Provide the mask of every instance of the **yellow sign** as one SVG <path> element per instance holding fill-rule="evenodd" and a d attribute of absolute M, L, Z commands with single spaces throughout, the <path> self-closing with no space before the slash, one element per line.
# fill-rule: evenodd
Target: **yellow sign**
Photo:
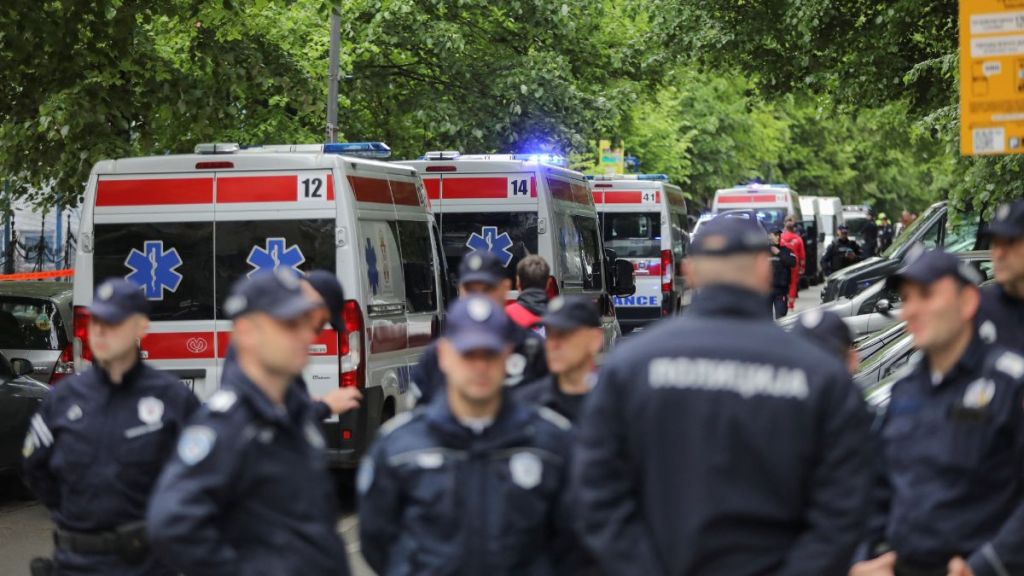
<path fill-rule="evenodd" d="M 1024 153 L 1024 0 L 960 0 L 960 75 L 961 153 L 967 155 Z"/>
<path fill-rule="evenodd" d="M 620 174 L 625 174 L 625 157 L 623 148 L 615 149 L 612 148 L 612 142 L 608 140 L 601 140 L 599 143 L 599 157 L 598 168 L 603 170 L 607 175 Z"/>

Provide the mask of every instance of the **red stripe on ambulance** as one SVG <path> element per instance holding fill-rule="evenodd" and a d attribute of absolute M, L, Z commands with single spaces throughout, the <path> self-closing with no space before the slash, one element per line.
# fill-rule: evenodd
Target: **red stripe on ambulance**
<path fill-rule="evenodd" d="M 775 194 L 762 194 L 760 195 L 740 195 L 720 196 L 717 201 L 719 204 L 737 204 L 760 203 L 768 203 L 775 202 L 778 200 Z"/>
<path fill-rule="evenodd" d="M 198 332 L 176 332 L 150 333 L 141 341 L 141 347 L 147 360 L 170 360 L 211 359 L 215 358 L 214 338 L 217 342 L 216 357 L 226 358 L 231 336 L 231 331 L 200 331 Z M 336 356 L 338 352 L 337 332 L 332 330 L 324 330 L 311 347 L 309 354 L 313 356 Z"/>
<path fill-rule="evenodd" d="M 204 204 L 213 203 L 213 178 L 152 178 L 150 179 L 115 180 L 100 179 L 97 186 L 96 207 L 161 205 Z"/>

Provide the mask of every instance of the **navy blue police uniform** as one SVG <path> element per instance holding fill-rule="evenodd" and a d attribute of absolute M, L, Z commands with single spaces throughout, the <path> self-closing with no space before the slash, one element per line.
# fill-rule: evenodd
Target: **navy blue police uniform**
<path fill-rule="evenodd" d="M 549 410 L 523 405 L 509 398 L 507 390 L 492 424 L 473 429 L 458 420 L 449 407 L 448 392 L 442 387 L 428 405 L 399 416 L 386 423 L 358 472 L 361 550 L 369 565 L 381 576 L 421 574 L 459 574 L 496 576 L 564 574 L 560 567 L 569 517 L 562 505 L 567 478 L 570 442 L 568 421 Z M 459 352 L 484 349 L 498 351 L 504 349 L 509 321 L 502 310 L 485 297 L 473 296 L 455 301 L 448 316 L 445 336 Z"/>
<path fill-rule="evenodd" d="M 534 331 L 514 324 L 510 329 L 509 341 L 513 348 L 506 367 L 506 386 L 516 386 L 545 376 L 548 372 L 544 348 L 543 337 Z M 466 254 L 460 264 L 459 275 L 460 284 L 479 283 L 494 286 L 506 279 L 504 268 L 497 256 L 490 252 L 474 251 Z M 420 361 L 412 370 L 411 379 L 417 391 L 419 403 L 429 403 L 433 395 L 444 387 L 445 378 L 438 364 L 436 345 L 435 341 L 425 351 Z"/>
<path fill-rule="evenodd" d="M 522 403 L 545 407 L 563 416 L 571 422 L 576 423 L 586 394 L 568 394 L 559 387 L 557 377 L 551 373 L 541 378 L 512 389 L 513 398 Z M 552 300 L 548 309 L 539 321 L 539 326 L 569 331 L 590 328 L 601 328 L 600 314 L 592 299 L 581 296 L 559 296 Z"/>
<path fill-rule="evenodd" d="M 173 451 L 178 436 L 188 418 L 200 405 L 195 396 L 174 377 L 159 371 L 139 360 L 124 374 L 119 384 L 113 382 L 106 370 L 95 364 L 81 374 L 64 380 L 54 388 L 33 417 L 23 452 L 25 481 L 50 511 L 56 527 L 56 573 L 70 575 L 161 575 L 174 573 L 154 558 L 147 549 L 143 523 L 147 504 L 162 466 Z M 138 285 L 121 279 L 103 281 L 97 288 L 90 311 L 95 319 L 118 325 L 134 314 L 148 314 L 148 304 Z"/>
<path fill-rule="evenodd" d="M 978 334 L 985 342 L 998 344 L 1016 352 L 1024 354 L 1024 300 L 1008 293 L 1002 285 L 995 283 L 982 288 L 981 303 L 977 317 Z M 1024 238 L 1024 200 L 1018 200 L 1012 203 L 1003 205 L 998 208 L 992 221 L 986 231 L 988 235 L 1017 240 Z"/>
<path fill-rule="evenodd" d="M 609 575 L 845 575 L 864 526 L 869 483 L 868 413 L 844 366 L 831 355 L 780 329 L 768 315 L 767 295 L 736 286 L 720 284 L 699 288 L 687 313 L 625 342 L 606 358 L 578 425 L 572 491 L 580 499 L 579 522 L 584 540 Z M 691 258 L 768 251 L 767 235 L 756 222 L 740 219 L 715 219 L 705 224 L 691 245 Z"/>
<path fill-rule="evenodd" d="M 787 302 L 792 277 L 791 272 L 792 268 L 797 265 L 797 259 L 794 253 L 786 246 L 777 243 L 772 245 L 779 253 L 771 255 L 772 263 L 772 308 L 776 318 L 784 317 L 788 311 Z M 783 229 L 775 228 L 772 233 L 781 236 Z"/>
<path fill-rule="evenodd" d="M 810 309 L 801 314 L 797 323 L 793 326 L 792 333 L 832 354 L 845 363 L 849 352 L 854 344 L 853 334 L 843 319 L 836 313 L 828 310 Z"/>
<path fill-rule="evenodd" d="M 937 381 L 923 357 L 893 386 L 889 404 L 879 426 L 883 457 L 882 476 L 877 484 L 875 499 L 876 507 L 867 544 L 872 554 L 894 549 L 898 557 L 896 575 L 945 575 L 948 561 L 957 555 L 965 559 L 975 576 L 1024 574 L 1024 359 L 1019 354 L 985 343 L 977 334 L 952 369 Z M 891 282 L 910 280 L 927 285 L 949 275 L 966 284 L 977 283 L 977 273 L 947 253 L 933 250 L 910 262 Z"/>
<path fill-rule="evenodd" d="M 282 404 L 275 404 L 235 363 L 225 367 L 220 388 L 183 431 L 176 451 L 161 476 L 146 520 L 154 551 L 180 571 L 191 576 L 231 574 L 262 575 L 348 575 L 346 548 L 336 529 L 337 505 L 321 436 L 310 399 L 294 386 L 288 388 Z M 281 320 L 295 319 L 314 306 L 300 292 L 297 279 L 285 271 L 241 280 L 225 303 L 224 309 L 233 318 L 259 311 Z"/>

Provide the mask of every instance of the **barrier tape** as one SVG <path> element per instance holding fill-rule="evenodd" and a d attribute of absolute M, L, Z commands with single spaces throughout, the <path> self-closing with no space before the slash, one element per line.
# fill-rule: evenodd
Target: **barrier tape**
<path fill-rule="evenodd" d="M 0 275 L 0 281 L 40 280 L 45 279 L 61 278 L 73 276 L 75 269 L 58 270 L 38 272 L 9 274 L 5 275 Z"/>

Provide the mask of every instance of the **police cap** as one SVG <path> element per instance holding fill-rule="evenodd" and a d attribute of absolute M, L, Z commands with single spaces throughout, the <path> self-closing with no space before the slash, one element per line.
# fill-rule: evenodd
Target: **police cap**
<path fill-rule="evenodd" d="M 1010 238 L 1017 238 L 1024 237 L 1024 200 L 1017 200 L 1010 203 L 1000 205 L 996 210 L 993 219 L 989 224 L 986 230 L 987 235 Z"/>
<path fill-rule="evenodd" d="M 540 324 L 552 328 L 562 330 L 575 330 L 581 328 L 596 328 L 601 327 L 601 320 L 599 311 L 593 300 L 589 297 L 572 295 L 574 296 L 558 296 L 551 300 L 545 313 L 540 320 Z"/>
<path fill-rule="evenodd" d="M 704 224 L 691 243 L 690 254 L 697 256 L 722 256 L 743 253 L 766 252 L 770 246 L 765 229 L 758 221 L 745 218 L 728 217 L 721 215 Z"/>
<path fill-rule="evenodd" d="M 319 306 L 302 294 L 299 277 L 293 272 L 285 270 L 277 270 L 272 272 L 257 273 L 250 277 L 240 279 L 234 285 L 223 306 L 224 311 L 228 318 L 233 319 L 252 313 L 261 312 L 279 320 L 286 321 L 296 319 Z"/>
<path fill-rule="evenodd" d="M 840 316 L 831 311 L 816 309 L 810 309 L 799 315 L 798 321 L 794 326 L 792 332 L 823 348 L 830 353 L 836 354 L 845 359 L 846 354 L 854 342 L 852 333 L 847 325 Z"/>
<path fill-rule="evenodd" d="M 981 283 L 982 279 L 976 269 L 966 262 L 961 260 L 956 256 L 941 249 L 925 250 L 914 250 L 909 254 L 907 263 L 895 274 L 886 279 L 886 286 L 891 289 L 898 289 L 904 282 L 909 281 L 925 285 L 929 285 L 947 276 L 952 277 L 964 285 L 977 285 Z"/>
<path fill-rule="evenodd" d="M 120 278 L 109 278 L 98 285 L 94 293 L 93 300 L 89 308 L 91 316 L 103 322 L 110 324 L 119 324 L 133 314 L 140 314 L 148 316 L 150 308 L 149 303 L 142 291 L 142 287 L 136 283 Z"/>
<path fill-rule="evenodd" d="M 325 270 L 313 270 L 307 275 L 306 279 L 310 284 L 319 294 L 324 301 L 329 311 L 331 323 L 334 328 L 339 331 L 343 330 L 342 315 L 345 299 L 343 289 L 335 274 Z"/>
<path fill-rule="evenodd" d="M 475 250 L 468 253 L 463 257 L 459 267 L 459 284 L 466 284 L 479 282 L 492 286 L 496 286 L 506 278 L 505 268 L 498 257 L 490 251 Z"/>
<path fill-rule="evenodd" d="M 486 351 L 501 352 L 509 346 L 510 321 L 502 308 L 498 306 L 489 298 L 477 295 L 471 295 L 456 300 L 449 308 L 444 336 L 461 355 L 473 351 Z"/>

